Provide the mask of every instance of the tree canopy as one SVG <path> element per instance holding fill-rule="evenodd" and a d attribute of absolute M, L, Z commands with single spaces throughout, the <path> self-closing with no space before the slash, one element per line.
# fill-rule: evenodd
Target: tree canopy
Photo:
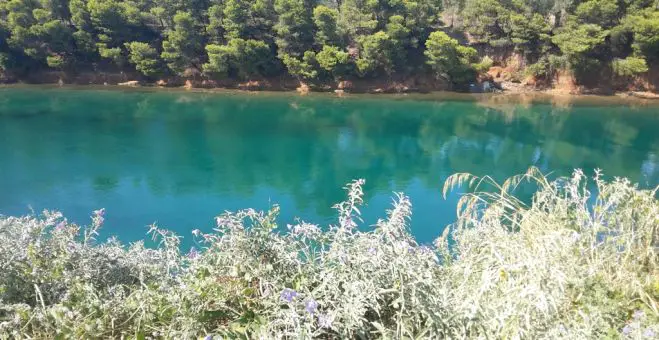
<path fill-rule="evenodd" d="M 655 0 L 511 0 L 345 0 L 339 1 L 287 0 L 0 0 L 0 72 L 19 74 L 48 68 L 70 72 L 101 69 L 134 70 L 148 77 L 183 75 L 191 68 L 209 77 L 251 78 L 288 74 L 306 81 L 339 80 L 345 78 L 389 77 L 431 73 L 456 85 L 474 82 L 477 73 L 492 62 L 476 64 L 478 51 L 481 57 L 494 49 L 509 49 L 519 54 L 532 74 L 549 74 L 557 65 L 553 61 L 561 61 L 560 66 L 581 72 L 592 67 L 611 70 L 610 74 L 619 76 L 642 73 L 659 64 L 659 2 Z"/>

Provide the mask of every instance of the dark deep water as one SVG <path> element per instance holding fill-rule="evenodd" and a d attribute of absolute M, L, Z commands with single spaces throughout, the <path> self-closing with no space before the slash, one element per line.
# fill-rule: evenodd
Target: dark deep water
<path fill-rule="evenodd" d="M 422 242 L 431 242 L 455 217 L 456 193 L 444 201 L 440 191 L 447 176 L 458 171 L 491 176 L 501 180 L 524 171 L 532 164 L 555 175 L 568 175 L 573 168 L 582 168 L 590 175 L 594 168 L 602 168 L 606 176 L 625 176 L 645 187 L 659 185 L 659 106 L 633 106 L 604 102 L 599 105 L 554 105 L 547 103 L 499 103 L 498 99 L 474 101 L 422 97 L 425 101 L 382 96 L 357 96 L 343 98 L 321 95 L 302 97 L 293 94 L 197 93 L 157 91 L 122 91 L 0 87 L 0 215 L 21 215 L 45 209 L 60 210 L 72 221 L 88 224 L 90 212 L 101 207 L 107 208 L 104 236 L 116 235 L 125 243 L 144 238 L 147 225 L 156 222 L 187 237 L 192 229 L 212 230 L 213 217 L 225 211 L 246 208 L 266 209 L 276 202 L 282 206 L 281 225 L 294 222 L 295 218 L 322 224 L 334 222 L 331 206 L 344 198 L 342 187 L 351 180 L 364 177 L 367 206 L 362 210 L 366 226 L 374 223 L 391 204 L 392 191 L 404 191 L 413 201 L 412 233 Z"/>

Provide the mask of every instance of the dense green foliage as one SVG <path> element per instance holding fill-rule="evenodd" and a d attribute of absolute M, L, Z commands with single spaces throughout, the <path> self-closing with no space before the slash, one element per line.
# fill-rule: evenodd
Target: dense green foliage
<path fill-rule="evenodd" d="M 476 50 L 472 48 L 459 45 L 458 41 L 449 37 L 445 32 L 433 32 L 426 42 L 426 55 L 428 59 L 428 63 L 438 76 L 448 79 L 452 82 L 463 83 L 472 77 L 471 61 L 476 57 Z"/>
<path fill-rule="evenodd" d="M 412 206 L 408 198 L 398 193 L 391 210 L 369 231 L 359 231 L 363 180 L 349 184 L 347 200 L 335 206 L 339 221 L 325 228 L 307 223 L 288 225 L 288 232 L 277 232 L 277 206 L 267 213 L 248 210 L 217 216 L 215 233 L 192 232 L 195 242 L 204 249 L 181 253 L 179 236 L 153 226 L 150 231 L 161 246 L 149 250 L 141 241 L 126 248 L 114 240 L 99 244 L 94 238 L 104 221 L 104 209 L 93 212 L 91 227 L 82 228 L 66 220 L 60 213 L 45 212 L 43 217 L 0 217 L 0 339 L 94 338 L 239 339 L 377 338 L 414 339 L 464 338 L 597 339 L 655 339 L 659 329 L 659 273 L 658 250 L 659 203 L 656 190 L 640 190 L 624 178 L 605 182 L 598 173 L 591 182 L 578 170 L 570 177 L 550 181 L 534 168 L 523 175 L 514 177 L 499 185 L 489 179 L 459 173 L 448 178 L 445 191 L 467 183 L 472 190 L 459 201 L 458 218 L 432 245 L 418 245 L 407 230 Z M 521 182 L 538 186 L 529 205 L 512 194 Z"/>
<path fill-rule="evenodd" d="M 49 68 L 70 72 L 82 70 L 136 70 L 150 78 L 203 73 L 208 77 L 252 78 L 288 74 L 311 83 L 344 78 L 363 78 L 401 76 L 431 73 L 453 84 L 464 84 L 474 80 L 484 64 L 478 63 L 476 50 L 462 45 L 482 46 L 485 54 L 496 49 L 511 49 L 520 55 L 529 68 L 528 75 L 549 76 L 558 68 L 571 68 L 577 74 L 609 69 L 617 76 L 641 73 L 659 62 L 659 3 L 655 0 L 542 0 L 416 0 L 412 1 L 382 0 L 371 1 L 351 0 L 322 2 L 314 0 L 27 0 L 0 0 L 0 71 L 20 75 L 26 72 Z M 549 60 L 561 60 L 558 66 Z"/>

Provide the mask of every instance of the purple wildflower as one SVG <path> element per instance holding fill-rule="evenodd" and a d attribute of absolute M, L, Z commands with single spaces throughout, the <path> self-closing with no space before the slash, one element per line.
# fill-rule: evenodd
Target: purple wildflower
<path fill-rule="evenodd" d="M 318 305 L 318 304 L 315 300 L 311 299 L 305 303 L 305 309 L 309 314 L 313 314 L 316 312 Z"/>
<path fill-rule="evenodd" d="M 199 252 L 197 251 L 195 247 L 192 247 L 187 255 L 189 259 L 195 259 L 199 256 Z"/>
<path fill-rule="evenodd" d="M 633 319 L 636 320 L 643 318 L 645 315 L 644 311 L 640 310 L 636 310 L 633 314 Z"/>
<path fill-rule="evenodd" d="M 64 229 L 66 225 L 66 221 L 65 220 L 60 222 L 55 226 L 55 231 L 59 231 L 57 232 L 64 230 Z"/>
<path fill-rule="evenodd" d="M 324 328 L 330 329 L 332 325 L 333 320 L 332 316 L 331 318 L 328 314 L 319 314 L 318 317 L 318 323 L 319 327 Z"/>
<path fill-rule="evenodd" d="M 368 249 L 368 253 L 373 256 L 375 256 L 377 252 L 376 249 L 377 248 L 371 247 L 369 248 Z"/>
<path fill-rule="evenodd" d="M 630 325 L 626 325 L 622 330 L 623 334 L 628 335 L 632 332 L 632 327 Z"/>
<path fill-rule="evenodd" d="M 281 293 L 280 298 L 281 296 L 281 299 L 287 302 L 292 302 L 295 297 L 297 297 L 298 293 L 295 291 L 289 288 L 285 288 Z"/>
<path fill-rule="evenodd" d="M 93 221 L 96 226 L 99 226 L 103 224 L 104 223 L 104 219 L 105 209 L 103 208 L 93 212 Z"/>
<path fill-rule="evenodd" d="M 206 340 L 212 340 L 213 338 L 213 336 L 212 335 L 208 335 L 203 339 Z"/>
<path fill-rule="evenodd" d="M 644 337 L 652 339 L 655 338 L 656 334 L 655 333 L 651 328 L 647 328 L 644 332 L 643 335 Z"/>
<path fill-rule="evenodd" d="M 575 231 L 575 232 L 572 233 L 571 238 L 572 242 L 578 242 L 581 238 L 581 234 Z"/>

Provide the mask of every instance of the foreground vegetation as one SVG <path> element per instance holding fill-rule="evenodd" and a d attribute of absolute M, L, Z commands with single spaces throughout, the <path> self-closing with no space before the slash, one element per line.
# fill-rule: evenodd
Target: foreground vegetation
<path fill-rule="evenodd" d="M 81 228 L 64 220 L 60 214 L 47 212 L 41 217 L 0 217 L 0 338 L 108 338 L 278 337 L 365 338 L 475 338 L 655 338 L 659 331 L 659 270 L 657 261 L 659 214 L 657 191 L 639 190 L 625 179 L 603 180 L 598 174 L 589 182 L 579 170 L 570 177 L 550 181 L 533 169 L 498 186 L 488 179 L 459 173 L 448 179 L 445 190 L 467 184 L 472 190 L 459 201 L 459 219 L 431 246 L 417 245 L 406 229 L 412 205 L 406 196 L 397 194 L 392 208 L 371 232 L 358 231 L 362 180 L 349 184 L 347 200 L 337 205 L 338 223 L 326 229 L 307 223 L 288 225 L 286 234 L 276 232 L 277 207 L 268 212 L 244 211 L 218 216 L 216 233 L 192 232 L 201 249 L 181 254 L 178 235 L 153 227 L 151 233 L 161 244 L 156 250 L 138 243 L 126 248 L 113 241 L 98 244 L 93 237 L 103 222 L 103 209 L 93 213 L 91 227 Z M 531 203 L 527 205 L 510 194 L 520 183 L 528 181 L 538 187 Z"/>
<path fill-rule="evenodd" d="M 136 71 L 151 79 L 173 76 L 197 77 L 201 74 L 208 79 L 245 79 L 290 75 L 308 83 L 319 83 L 344 79 L 369 78 L 432 74 L 453 86 L 463 86 L 475 80 L 477 74 L 488 69 L 494 61 L 487 55 L 514 51 L 518 79 L 526 75 L 550 80 L 560 70 L 570 70 L 578 81 L 618 78 L 626 81 L 659 63 L 659 5 L 656 0 L 546 0 L 440 0 L 388 1 L 241 0 L 0 0 L 0 72 L 20 76 L 49 68 L 68 72 L 87 71 Z"/>

